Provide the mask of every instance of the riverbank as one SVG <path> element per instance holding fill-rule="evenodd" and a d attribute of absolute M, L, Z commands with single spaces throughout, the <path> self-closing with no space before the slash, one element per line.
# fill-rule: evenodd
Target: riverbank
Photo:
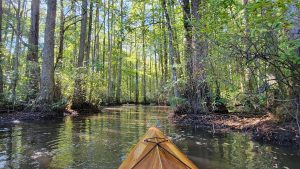
<path fill-rule="evenodd" d="M 272 115 L 269 113 L 264 115 L 258 116 L 259 115 L 246 117 L 240 114 L 222 114 L 214 113 L 208 114 L 186 115 L 176 115 L 173 113 L 169 113 L 169 120 L 173 123 L 179 126 L 192 126 L 209 130 L 214 133 L 223 133 L 235 131 L 236 132 L 243 132 L 248 134 L 254 140 L 263 143 L 275 145 L 284 146 L 295 147 L 300 148 L 300 138 L 299 133 L 296 122 L 288 122 L 282 123 Z"/>
<path fill-rule="evenodd" d="M 20 121 L 32 121 L 49 120 L 53 120 L 61 118 L 63 118 L 63 113 L 59 112 L 49 112 L 45 113 L 39 112 L 27 112 L 19 111 L 21 112 L 16 112 L 4 113 L 0 114 L 0 124 L 14 123 L 18 123 Z"/>
<path fill-rule="evenodd" d="M 67 107 L 53 111 L 47 112 L 43 112 L 37 111 L 39 112 L 25 111 L 13 111 L 4 113 L 0 113 L 0 124 L 14 123 L 18 123 L 20 121 L 33 121 L 50 120 L 54 120 L 61 119 L 66 116 L 73 116 L 71 117 L 77 116 L 80 114 L 94 113 L 95 112 L 100 111 L 100 109 L 98 107 L 96 110 L 95 106 L 91 107 L 86 107 L 85 109 L 77 110 L 71 109 L 70 106 L 67 106 Z"/>

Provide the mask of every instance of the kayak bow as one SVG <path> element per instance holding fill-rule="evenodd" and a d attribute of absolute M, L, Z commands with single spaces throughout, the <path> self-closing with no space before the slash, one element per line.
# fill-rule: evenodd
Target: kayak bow
<path fill-rule="evenodd" d="M 138 143 L 130 152 L 120 166 L 119 169 L 197 169 L 196 165 L 191 161 L 162 133 L 159 129 L 155 127 L 151 127 L 143 137 Z"/>

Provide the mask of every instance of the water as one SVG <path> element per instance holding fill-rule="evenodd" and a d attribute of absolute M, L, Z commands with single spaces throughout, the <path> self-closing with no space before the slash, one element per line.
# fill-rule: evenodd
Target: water
<path fill-rule="evenodd" d="M 125 157 L 127 153 L 151 125 L 156 124 L 161 125 L 160 129 L 173 140 L 174 143 L 198 166 L 205 169 L 230 169 L 234 168 L 265 169 L 273 168 L 296 169 L 300 169 L 300 152 L 296 150 L 280 148 L 269 146 L 261 145 L 250 140 L 242 134 L 236 133 L 224 135 L 215 135 L 209 132 L 193 128 L 187 129 L 177 128 L 169 124 L 166 111 L 169 109 L 165 107 L 123 106 L 121 107 L 115 107 L 106 109 L 104 113 L 74 118 L 67 117 L 61 121 L 51 122 L 28 123 L 22 122 L 16 124 L 6 125 L 0 125 L 0 168 L 28 169 L 35 168 L 51 168 L 55 169 L 76 168 L 86 168 L 113 169 L 117 168 Z"/>

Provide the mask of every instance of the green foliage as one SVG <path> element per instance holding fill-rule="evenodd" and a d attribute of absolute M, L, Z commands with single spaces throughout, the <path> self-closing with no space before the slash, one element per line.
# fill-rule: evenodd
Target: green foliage
<path fill-rule="evenodd" d="M 135 102 L 135 97 L 138 91 L 138 102 L 142 102 L 143 94 L 142 89 L 146 85 L 146 99 L 151 102 L 175 106 L 188 102 L 183 97 L 186 90 L 191 90 L 187 80 L 187 58 L 185 58 L 185 34 L 182 5 L 178 0 L 167 4 L 167 9 L 170 15 L 173 36 L 172 43 L 177 52 L 175 67 L 179 75 L 176 82 L 172 82 L 171 76 L 170 57 L 168 52 L 168 33 L 161 5 L 161 1 L 155 0 L 124 1 L 122 19 L 120 5 L 122 1 L 110 1 L 110 5 L 98 0 L 94 0 L 90 56 L 85 56 L 84 61 L 89 62 L 83 68 L 77 69 L 80 27 L 81 2 L 76 2 L 64 0 L 64 22 L 57 17 L 55 56 L 57 58 L 59 43 L 59 27 L 60 23 L 65 23 L 63 55 L 60 66 L 55 69 L 55 80 L 61 82 L 62 99 L 54 104 L 54 108 L 70 103 L 73 97 L 76 76 L 78 71 L 83 71 L 83 86 L 87 101 L 96 105 L 108 102 L 108 59 L 111 51 L 112 102 L 116 101 L 116 90 L 120 86 L 122 103 L 128 103 Z M 201 18 L 198 22 L 194 17 L 189 21 L 192 26 L 193 44 L 196 36 L 208 44 L 207 57 L 203 59 L 205 83 L 207 82 L 213 105 L 225 105 L 232 111 L 248 112 L 255 111 L 263 112 L 270 102 L 270 96 L 279 99 L 292 100 L 298 91 L 300 59 L 297 53 L 300 43 L 300 37 L 291 37 L 290 30 L 296 26 L 291 18 L 299 16 L 299 2 L 291 0 L 268 0 L 250 1 L 246 4 L 239 0 L 206 0 L 201 3 L 198 11 Z M 16 28 L 15 10 L 9 10 L 9 2 L 5 2 L 4 8 L 3 31 L 3 45 L 0 51 L 2 56 L 0 63 L 3 70 L 4 88 L 3 99 L 8 102 L 12 102 L 12 80 L 14 76 L 13 61 L 15 54 L 15 42 L 16 36 L 13 28 Z M 29 65 L 27 59 L 28 49 L 27 45 L 30 23 L 30 5 L 24 5 L 24 14 L 21 19 L 22 31 L 22 42 L 18 68 L 19 76 L 17 87 L 17 97 L 15 101 L 21 104 L 30 104 L 36 100 L 27 100 L 27 96 L 32 92 L 28 87 L 29 78 L 27 69 L 31 66 L 41 67 L 41 58 L 38 65 Z M 181 97 L 176 99 L 173 95 L 174 86 L 178 87 Z M 44 22 L 40 22 L 40 39 L 43 39 Z M 41 6 L 41 21 L 45 20 L 46 10 Z M 96 6 L 99 6 L 99 23 L 96 22 Z M 118 79 L 118 70 L 121 63 L 121 84 Z M 40 41 L 39 48 L 39 56 L 40 58 L 43 45 Z M 297 12 L 292 13 L 290 7 L 295 7 Z M 142 84 L 144 76 L 147 84 Z M 62 15 L 58 9 L 57 16 Z M 122 41 L 122 49 L 119 48 Z M 144 45 L 142 39 L 144 35 Z"/>

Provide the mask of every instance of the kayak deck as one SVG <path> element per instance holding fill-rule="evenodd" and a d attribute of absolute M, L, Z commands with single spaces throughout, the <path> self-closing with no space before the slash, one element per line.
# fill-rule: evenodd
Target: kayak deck
<path fill-rule="evenodd" d="M 119 169 L 146 169 L 144 168 L 151 169 L 197 169 L 196 165 L 194 164 L 168 139 L 164 135 L 159 129 L 155 127 L 151 127 L 143 137 L 138 143 L 130 152 L 120 166 Z"/>

